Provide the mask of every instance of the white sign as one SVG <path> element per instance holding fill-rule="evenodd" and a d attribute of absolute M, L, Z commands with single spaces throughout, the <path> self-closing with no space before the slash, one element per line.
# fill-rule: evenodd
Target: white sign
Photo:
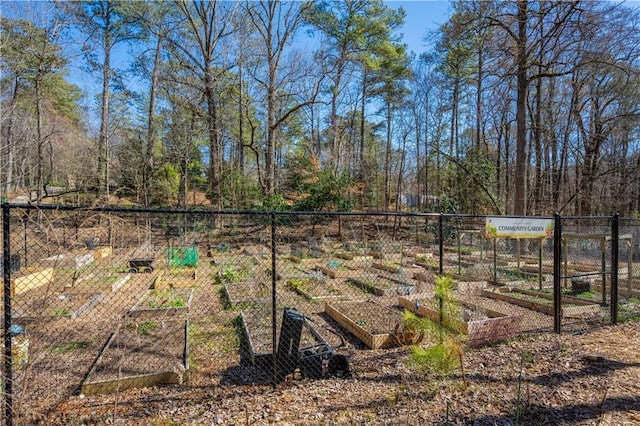
<path fill-rule="evenodd" d="M 553 236 L 554 228 L 554 219 L 530 218 L 514 218 L 492 217 L 487 217 L 485 225 L 485 234 L 487 238 L 545 238 Z"/>

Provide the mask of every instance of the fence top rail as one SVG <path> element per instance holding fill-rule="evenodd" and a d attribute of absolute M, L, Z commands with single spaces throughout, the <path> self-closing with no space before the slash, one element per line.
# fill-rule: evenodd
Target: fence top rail
<path fill-rule="evenodd" d="M 474 218 L 500 217 L 505 218 L 530 218 L 553 219 L 557 217 L 563 220 L 595 220 L 610 220 L 616 215 L 606 216 L 572 216 L 550 215 L 531 216 L 454 213 L 422 212 L 359 211 L 289 211 L 255 210 L 246 209 L 240 210 L 218 210 L 202 208 L 183 209 L 177 208 L 155 208 L 133 207 L 101 206 L 82 206 L 47 204 L 13 203 L 2 203 L 2 208 L 14 209 L 60 211 L 86 211 L 112 213 L 159 213 L 192 214 L 236 215 L 287 216 L 316 216 L 320 215 L 329 216 L 387 216 L 392 217 L 396 216 L 411 217 Z M 638 218 L 630 218 L 621 217 L 620 220 L 638 220 Z"/>
<path fill-rule="evenodd" d="M 562 234 L 562 239 L 580 239 L 584 240 L 586 239 L 601 240 L 603 239 L 608 241 L 612 239 L 612 236 L 609 234 L 597 233 L 599 234 L 583 234 L 566 233 Z M 632 239 L 634 235 L 630 234 L 620 234 L 617 239 Z"/>
<path fill-rule="evenodd" d="M 164 213 L 187 214 L 242 215 L 257 215 L 268 216 L 272 215 L 281 216 L 316 216 L 320 215 L 329 216 L 412 216 L 423 217 L 427 216 L 436 217 L 443 215 L 439 213 L 413 212 L 358 211 L 347 212 L 337 211 L 289 211 L 257 210 L 219 210 L 199 208 L 191 209 L 165 208 L 120 207 L 110 206 L 82 206 L 60 205 L 44 205 L 9 203 L 3 203 L 2 208 L 14 209 L 60 211 L 80 211 L 114 213 Z M 455 216 L 459 217 L 464 215 L 458 215 L 454 214 L 450 216 Z"/>
<path fill-rule="evenodd" d="M 559 216 L 564 220 L 591 220 L 595 219 L 602 220 L 610 220 L 616 215 L 614 214 L 610 215 L 603 215 L 585 216 L 577 215 L 569 216 L 571 215 L 563 216 Z"/>

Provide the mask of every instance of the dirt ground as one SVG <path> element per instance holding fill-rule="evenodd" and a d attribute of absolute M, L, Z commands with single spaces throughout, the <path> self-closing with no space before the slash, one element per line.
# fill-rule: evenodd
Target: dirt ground
<path fill-rule="evenodd" d="M 52 424 L 223 425 L 403 424 L 440 425 L 640 425 L 640 323 L 627 323 L 580 334 L 535 334 L 492 346 L 466 351 L 464 359 L 464 381 L 460 371 L 448 376 L 428 374 L 409 363 L 409 347 L 363 351 L 348 347 L 345 352 L 349 357 L 353 374 L 351 378 L 334 378 L 318 380 L 292 379 L 278 385 L 275 390 L 269 385 L 242 384 L 245 370 L 230 365 L 227 376 L 216 386 L 197 386 L 197 382 L 187 391 L 175 385 L 149 389 L 133 389 L 113 395 L 84 397 L 76 396 L 62 402 L 39 420 L 41 424 Z"/>

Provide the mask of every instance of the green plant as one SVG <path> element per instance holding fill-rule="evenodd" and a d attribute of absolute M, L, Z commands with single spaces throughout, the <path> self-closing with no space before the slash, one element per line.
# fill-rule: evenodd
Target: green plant
<path fill-rule="evenodd" d="M 439 338 L 439 343 L 443 343 L 444 334 L 443 333 L 446 328 L 451 328 L 452 323 L 456 320 L 459 319 L 461 311 L 459 310 L 453 294 L 454 286 L 455 284 L 450 276 L 439 275 L 435 277 L 436 285 L 434 292 L 438 306 L 437 307 L 439 319 L 438 320 L 440 337 Z"/>
<path fill-rule="evenodd" d="M 309 281 L 308 279 L 299 279 L 291 278 L 293 279 L 289 279 L 287 283 L 289 287 L 293 290 L 297 290 L 305 292 L 308 291 Z"/>
<path fill-rule="evenodd" d="M 139 324 L 138 323 L 137 331 L 141 334 L 146 335 L 150 334 L 153 330 L 157 328 L 158 324 L 156 322 L 152 321 L 145 321 Z"/>
<path fill-rule="evenodd" d="M 67 316 L 71 314 L 71 313 L 69 310 L 65 309 L 58 309 L 54 311 L 54 315 L 57 316 Z"/>
<path fill-rule="evenodd" d="M 593 300 L 595 298 L 596 294 L 594 291 L 583 291 L 585 292 L 577 293 L 575 296 L 582 298 L 587 299 Z"/>
<path fill-rule="evenodd" d="M 412 357 L 414 362 L 423 367 L 425 367 L 431 372 L 438 372 L 447 374 L 453 371 L 457 367 L 458 359 L 453 352 L 452 349 L 443 344 L 439 344 L 425 348 L 417 346 L 412 348 Z"/>
<path fill-rule="evenodd" d="M 187 303 L 184 294 L 172 288 L 168 288 L 170 289 L 155 290 L 151 292 L 147 298 L 146 306 L 151 309 L 166 308 L 178 308 L 185 307 Z"/>
<path fill-rule="evenodd" d="M 236 270 L 233 266 L 227 266 L 217 272 L 216 277 L 216 283 L 220 284 L 221 283 L 226 283 L 235 282 L 240 280 L 246 276 L 246 271 L 240 271 Z"/>
<path fill-rule="evenodd" d="M 462 312 L 458 307 L 453 294 L 454 282 L 450 276 L 437 276 L 435 292 L 438 314 L 438 321 L 431 324 L 424 322 L 425 331 L 430 331 L 431 343 L 434 339 L 436 343 L 426 348 L 417 346 L 412 347 L 412 360 L 418 365 L 424 367 L 431 372 L 448 374 L 457 367 L 460 367 L 465 389 L 467 384 L 464 368 L 464 357 L 463 338 L 453 325 Z"/>

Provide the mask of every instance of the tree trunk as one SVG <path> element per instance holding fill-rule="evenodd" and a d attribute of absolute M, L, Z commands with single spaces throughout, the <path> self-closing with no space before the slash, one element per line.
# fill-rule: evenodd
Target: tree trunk
<path fill-rule="evenodd" d="M 534 127 L 533 132 L 533 141 L 535 156 L 534 182 L 532 214 L 534 214 L 541 209 L 543 181 L 542 176 L 542 124 L 541 120 L 542 110 L 542 79 L 538 78 L 536 86 L 536 100 L 535 111 L 533 119 L 533 123 Z"/>
<path fill-rule="evenodd" d="M 154 165 L 154 150 L 156 130 L 155 118 L 156 98 L 159 76 L 159 68 L 161 61 L 161 51 L 163 36 L 157 35 L 156 48 L 149 92 L 149 102 L 147 127 L 147 135 L 145 155 L 145 166 L 143 174 L 144 202 L 144 206 L 148 207 L 150 200 L 150 188 Z"/>
<path fill-rule="evenodd" d="M 35 78 L 36 116 L 36 138 L 37 136 L 36 145 L 37 145 L 36 152 L 37 157 L 36 170 L 36 180 L 35 184 L 36 190 L 36 204 L 41 204 L 44 186 L 43 167 L 43 146 L 44 142 L 42 136 L 42 116 L 41 95 L 40 91 L 41 85 L 41 80 L 39 76 Z"/>
<path fill-rule="evenodd" d="M 528 87 L 527 70 L 527 34 L 528 0 L 518 0 L 517 4 L 518 8 L 518 28 L 517 51 L 517 81 L 516 120 L 517 124 L 516 137 L 515 183 L 514 215 L 526 215 L 526 134 L 527 130 L 526 121 L 527 91 Z"/>
<path fill-rule="evenodd" d="M 219 158 L 218 129 L 217 114 L 217 107 L 215 102 L 214 89 L 214 82 L 213 71 L 209 65 L 206 66 L 204 79 L 205 81 L 205 95 L 207 103 L 207 116 L 209 147 L 209 165 L 208 188 L 208 196 L 213 206 L 221 210 L 222 197 L 220 191 L 219 164 L 218 166 Z"/>
<path fill-rule="evenodd" d="M 5 194 L 9 194 L 13 190 L 12 183 L 13 179 L 14 159 L 13 134 L 13 127 L 15 112 L 15 108 L 17 100 L 19 85 L 17 75 L 14 82 L 9 111 L 8 123 L 6 129 L 6 143 L 7 161 L 4 167 L 6 180 L 5 189 Z"/>
<path fill-rule="evenodd" d="M 482 95 L 483 71 L 484 73 L 483 64 L 483 54 L 482 47 L 480 46 L 477 53 L 478 55 L 478 65 L 476 91 L 476 147 L 479 152 L 482 145 L 483 145 L 482 118 L 483 108 Z M 487 147 L 485 143 L 485 148 L 485 154 L 487 151 Z"/>
<path fill-rule="evenodd" d="M 98 151 L 98 168 L 97 172 L 98 180 L 98 195 L 104 194 L 109 195 L 108 150 L 109 139 L 108 128 L 109 125 L 110 77 L 111 72 L 110 67 L 110 60 L 112 43 L 111 36 L 111 6 L 107 5 L 108 9 L 105 14 L 104 21 L 105 21 L 104 40 L 104 49 L 102 97 L 101 108 L 101 120 Z"/>
<path fill-rule="evenodd" d="M 392 117 L 391 106 L 391 101 L 387 99 L 387 106 L 386 104 L 387 114 L 386 138 L 385 161 L 384 191 L 384 210 L 387 211 L 390 203 L 390 180 L 391 158 L 391 121 Z"/>

